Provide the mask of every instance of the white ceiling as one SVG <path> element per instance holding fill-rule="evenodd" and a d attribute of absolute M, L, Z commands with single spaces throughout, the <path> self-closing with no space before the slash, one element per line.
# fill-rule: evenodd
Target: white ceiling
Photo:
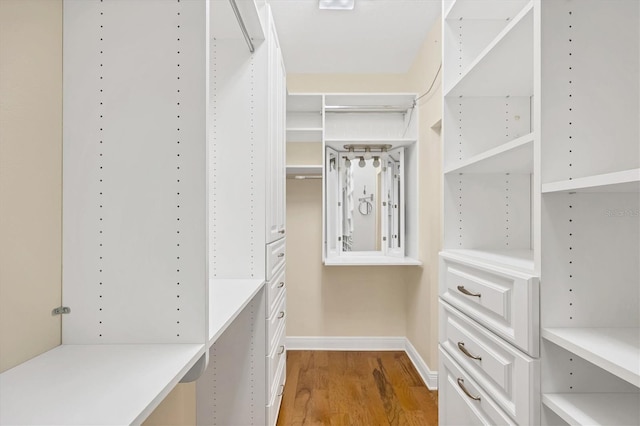
<path fill-rule="evenodd" d="M 355 9 L 350 11 L 318 10 L 318 0 L 269 0 L 271 5 L 285 62 L 287 73 L 404 73 L 408 70 L 433 23 L 439 18 L 441 10 L 441 0 L 355 0 Z"/>

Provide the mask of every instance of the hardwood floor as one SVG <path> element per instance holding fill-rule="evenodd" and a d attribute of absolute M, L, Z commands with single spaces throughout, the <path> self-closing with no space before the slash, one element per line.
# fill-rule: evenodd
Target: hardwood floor
<path fill-rule="evenodd" d="M 277 426 L 304 425 L 361 425 L 365 426 L 400 425 L 422 426 L 427 425 L 437 425 L 437 392 L 427 388 L 406 354 L 400 351 L 289 351 L 287 355 L 287 379 Z"/>

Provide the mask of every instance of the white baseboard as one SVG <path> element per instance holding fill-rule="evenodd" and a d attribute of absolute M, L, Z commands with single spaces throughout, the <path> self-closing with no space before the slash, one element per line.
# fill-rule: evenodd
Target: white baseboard
<path fill-rule="evenodd" d="M 431 371 L 426 363 L 408 339 L 405 339 L 405 351 L 423 380 L 428 389 L 433 390 L 437 390 L 438 386 L 438 371 Z"/>
<path fill-rule="evenodd" d="M 355 350 L 370 351 L 395 350 L 401 350 L 405 351 L 423 380 L 428 389 L 433 390 L 437 390 L 437 379 L 438 375 L 437 371 L 431 371 L 426 363 L 418 353 L 416 349 L 406 337 L 365 337 L 361 336 L 351 337 L 344 337 L 340 336 L 334 337 L 288 336 L 286 339 L 286 345 L 288 350 L 338 350 L 351 351 Z"/>
<path fill-rule="evenodd" d="M 359 336 L 353 337 L 321 337 L 290 336 L 286 337 L 287 349 L 292 350 L 361 350 L 365 351 L 388 350 L 405 350 L 405 337 L 363 337 Z"/>

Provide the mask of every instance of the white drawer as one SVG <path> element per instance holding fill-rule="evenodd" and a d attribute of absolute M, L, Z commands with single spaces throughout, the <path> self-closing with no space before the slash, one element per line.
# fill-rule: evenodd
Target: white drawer
<path fill-rule="evenodd" d="M 266 281 L 270 281 L 279 269 L 284 265 L 285 259 L 285 237 L 279 240 L 266 245 Z"/>
<path fill-rule="evenodd" d="M 272 314 L 266 321 L 267 342 L 268 344 L 267 348 L 270 350 L 276 345 L 276 339 L 278 330 L 279 331 L 280 327 L 284 327 L 286 320 L 286 291 L 283 291 L 279 299 L 276 303 L 276 309 L 272 313 Z"/>
<path fill-rule="evenodd" d="M 285 330 L 284 323 L 282 323 L 276 333 L 276 337 L 274 340 L 273 345 L 270 349 L 267 358 L 267 390 L 271 389 L 271 387 L 276 377 L 277 370 L 281 360 L 286 359 L 285 334 Z"/>
<path fill-rule="evenodd" d="M 267 294 L 265 299 L 266 303 L 266 317 L 269 318 L 276 308 L 276 304 L 280 295 L 284 292 L 286 284 L 285 283 L 285 266 L 283 263 L 283 266 L 274 276 L 272 280 L 267 282 L 265 286 Z"/>
<path fill-rule="evenodd" d="M 439 384 L 438 391 L 439 425 L 458 425 L 463 426 L 480 425 L 512 425 L 516 424 L 480 386 L 464 372 L 456 362 L 440 346 Z"/>
<path fill-rule="evenodd" d="M 539 361 L 527 356 L 444 302 L 440 301 L 440 344 L 448 353 L 477 383 L 483 387 L 503 409 L 520 424 L 539 424 Z"/>
<path fill-rule="evenodd" d="M 278 414 L 286 380 L 286 363 L 284 357 L 278 365 L 276 377 L 268 394 L 268 401 L 271 401 L 267 407 L 267 417 L 269 421 L 269 425 L 275 425 Z"/>
<path fill-rule="evenodd" d="M 497 270 L 476 261 L 466 261 L 462 259 L 450 259 L 444 251 L 440 256 L 441 275 L 440 282 L 440 297 L 508 341 L 535 358 L 539 355 L 539 281 L 537 277 L 518 271 L 510 271 L 504 268 Z"/>

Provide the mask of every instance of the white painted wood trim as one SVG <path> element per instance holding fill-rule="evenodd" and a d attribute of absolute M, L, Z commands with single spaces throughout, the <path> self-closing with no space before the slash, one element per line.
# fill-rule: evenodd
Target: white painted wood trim
<path fill-rule="evenodd" d="M 431 371 L 429 367 L 409 340 L 405 338 L 405 351 L 423 380 L 425 384 L 429 390 L 438 390 L 438 371 Z"/>
<path fill-rule="evenodd" d="M 287 336 L 286 341 L 287 350 L 361 350 L 365 351 L 388 350 L 404 350 L 406 338 L 394 336 L 390 337 L 368 336 L 331 336 L 327 337 L 321 336 Z"/>
<path fill-rule="evenodd" d="M 390 336 L 390 337 L 340 336 L 323 337 L 311 336 L 287 336 L 286 341 L 286 346 L 288 350 L 354 350 L 371 351 L 390 350 L 401 350 L 405 351 L 423 380 L 428 389 L 433 390 L 437 390 L 438 382 L 438 375 L 437 371 L 431 371 L 429 367 L 419 354 L 416 349 L 406 337 Z"/>

